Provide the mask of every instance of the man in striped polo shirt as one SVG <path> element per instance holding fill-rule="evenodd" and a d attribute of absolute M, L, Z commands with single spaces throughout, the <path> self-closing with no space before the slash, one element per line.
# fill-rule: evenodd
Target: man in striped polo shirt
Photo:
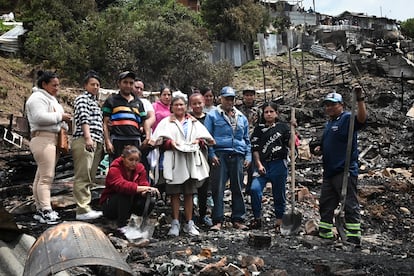
<path fill-rule="evenodd" d="M 120 156 L 123 150 L 126 145 L 133 145 L 139 148 L 142 134 L 141 129 L 146 118 L 146 113 L 144 109 L 142 101 L 132 93 L 134 82 L 136 76 L 133 72 L 125 71 L 120 74 L 118 80 L 119 93 L 112 95 L 106 99 L 102 108 L 104 120 L 104 132 L 106 151 L 108 152 L 110 161 L 111 162 L 116 158 Z"/>

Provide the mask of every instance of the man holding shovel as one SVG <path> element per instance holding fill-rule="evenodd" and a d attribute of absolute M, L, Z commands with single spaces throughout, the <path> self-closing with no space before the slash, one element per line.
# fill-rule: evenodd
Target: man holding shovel
<path fill-rule="evenodd" d="M 346 186 L 346 197 L 344 197 L 345 228 L 346 240 L 352 244 L 360 245 L 361 239 L 360 214 L 359 203 L 357 197 L 358 157 L 357 140 L 357 131 L 364 127 L 367 119 L 367 114 L 361 87 L 358 86 L 353 89 L 352 93 L 355 93 L 356 99 L 352 104 L 357 105 L 357 111 L 355 119 L 351 118 L 351 112 L 345 112 L 342 95 L 335 92 L 329 93 L 323 100 L 325 111 L 329 118 L 324 129 L 321 146 L 315 147 L 315 153 L 322 153 L 323 157 L 323 181 L 321 189 L 320 204 L 320 214 L 321 218 L 319 226 L 319 234 L 320 238 L 333 239 L 333 226 L 334 212 L 341 200 L 343 180 L 347 177 Z M 348 143 L 348 134 L 350 129 L 353 129 L 352 139 L 352 143 Z M 353 128 L 350 127 L 350 122 L 354 122 Z M 346 160 L 347 152 L 348 151 L 349 160 Z M 349 167 L 348 171 L 344 170 Z M 347 161 L 349 165 L 346 166 Z"/>

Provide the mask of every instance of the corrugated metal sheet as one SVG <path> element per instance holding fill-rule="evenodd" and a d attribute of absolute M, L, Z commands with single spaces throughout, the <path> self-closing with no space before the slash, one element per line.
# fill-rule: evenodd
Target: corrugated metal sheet
<path fill-rule="evenodd" d="M 20 24 L 16 23 L 16 26 L 12 29 L 0 36 L 0 50 L 3 51 L 7 52 L 16 53 L 17 52 L 19 48 L 18 41 L 18 37 L 28 31 L 24 29 L 22 24 Z"/>
<path fill-rule="evenodd" d="M 209 54 L 209 59 L 212 63 L 216 63 L 222 60 L 227 60 L 231 62 L 235 67 L 239 67 L 248 62 L 249 61 L 254 59 L 252 45 L 247 44 L 237 41 L 227 41 L 225 42 L 215 42 L 213 46 L 213 52 Z"/>
<path fill-rule="evenodd" d="M 286 13 L 289 17 L 290 21 L 293 25 L 299 25 L 303 24 L 304 25 L 313 26 L 317 25 L 317 15 L 314 13 L 310 13 L 294 11 L 286 12 Z"/>
<path fill-rule="evenodd" d="M 402 73 L 405 79 L 414 79 L 414 63 L 402 56 L 398 55 L 399 56 L 388 56 L 384 59 L 378 61 L 378 65 L 385 71 L 387 76 L 389 77 L 393 77 L 400 78 Z"/>
<path fill-rule="evenodd" d="M 0 202 L 0 276 L 22 276 L 29 253 L 29 251 L 36 240 L 35 237 L 22 233 L 22 232 L 15 223 L 13 215 L 6 211 Z M 57 276 L 69 276 L 69 274 L 65 271 L 54 274 Z"/>
<path fill-rule="evenodd" d="M 321 57 L 330 60 L 335 60 L 337 56 L 337 53 L 334 51 L 327 49 L 320 45 L 316 44 L 315 44 L 311 46 L 310 53 Z"/>
<path fill-rule="evenodd" d="M 260 33 L 256 35 L 258 40 L 259 45 L 259 49 L 260 55 L 262 58 L 276 55 L 279 55 L 287 52 L 287 47 L 283 45 L 282 36 L 283 35 L 277 34 L 270 34 L 265 37 L 264 34 Z"/>
<path fill-rule="evenodd" d="M 0 240 L 0 275 L 9 276 L 19 276 L 23 275 L 24 267 L 28 254 L 29 249 L 35 241 L 34 237 L 24 234 L 23 234 L 15 240 L 11 242 L 5 242 Z"/>

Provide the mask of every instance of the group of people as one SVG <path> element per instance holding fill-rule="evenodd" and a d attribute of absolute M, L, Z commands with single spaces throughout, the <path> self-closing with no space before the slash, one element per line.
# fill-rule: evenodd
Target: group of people
<path fill-rule="evenodd" d="M 257 229 L 262 226 L 262 197 L 265 184 L 271 182 L 274 202 L 275 228 L 280 228 L 285 209 L 289 146 L 291 142 L 290 124 L 279 120 L 278 106 L 273 102 L 267 102 L 258 107 L 255 102 L 255 88 L 243 89 L 243 105 L 235 107 L 236 92 L 231 86 L 221 88 L 218 106 L 214 105 L 214 95 L 211 89 L 205 88 L 190 95 L 188 100 L 182 96 L 173 97 L 170 87 L 161 87 L 158 101 L 152 104 L 142 97 L 144 83 L 131 71 L 122 72 L 118 78 L 119 92 L 107 98 L 101 108 L 98 103 L 100 79 L 96 72 L 90 71 L 83 81 L 85 92 L 76 98 L 74 105 L 74 117 L 66 113 L 56 99 L 59 83 L 58 75 L 50 72 L 40 72 L 36 87 L 27 102 L 27 113 L 32 133 L 30 148 L 38 166 L 33 186 L 33 192 L 37 210 L 34 218 L 42 223 L 53 224 L 59 222 L 59 215 L 50 205 L 50 190 L 54 175 L 54 169 L 59 153 L 56 149 L 57 133 L 61 127 L 67 128 L 72 119 L 74 124 L 73 139 L 71 144 L 75 175 L 73 194 L 77 205 L 76 220 L 91 220 L 103 216 L 115 221 L 120 228 L 126 226 L 132 213 L 141 216 L 147 199 L 151 198 L 150 209 L 154 207 L 154 197 L 160 196 L 160 190 L 170 197 L 172 220 L 168 236 L 178 236 L 181 230 L 189 235 L 199 235 L 199 228 L 195 225 L 193 197 L 198 194 L 199 222 L 205 224 L 211 231 L 220 231 L 225 223 L 224 206 L 224 194 L 228 183 L 231 191 L 231 222 L 233 227 L 240 230 Z M 321 238 L 332 238 L 333 213 L 340 200 L 341 180 L 344 176 L 347 128 L 350 113 L 344 111 L 344 103 L 340 94 L 333 92 L 326 96 L 323 101 L 329 120 L 326 127 L 319 152 L 323 153 L 324 169 L 320 211 L 321 215 L 320 234 Z M 358 112 L 356 117 L 346 210 L 347 234 L 360 240 L 361 233 L 358 201 L 356 196 L 357 172 L 357 131 L 363 127 L 366 121 L 366 111 L 361 89 L 357 88 Z M 105 187 L 100 199 L 101 211 L 91 209 L 91 189 L 95 182 L 96 172 L 105 150 L 109 154 L 110 166 L 106 176 Z M 253 219 L 246 226 L 245 192 L 251 196 Z M 207 197 L 210 192 L 214 203 L 210 218 L 207 214 Z M 184 225 L 181 229 L 180 208 L 182 194 L 184 201 Z M 149 177 L 149 171 L 154 169 L 155 179 Z M 245 171 L 247 175 L 247 183 L 243 183 Z"/>

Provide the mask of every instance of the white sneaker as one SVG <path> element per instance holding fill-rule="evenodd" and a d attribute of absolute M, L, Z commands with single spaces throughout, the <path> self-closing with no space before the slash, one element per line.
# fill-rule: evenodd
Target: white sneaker
<path fill-rule="evenodd" d="M 180 226 L 180 224 L 178 220 L 174 219 L 171 223 L 171 227 L 168 233 L 169 236 L 177 236 L 175 237 L 179 236 Z"/>
<path fill-rule="evenodd" d="M 32 217 L 37 220 L 41 223 L 51 224 L 55 224 L 59 223 L 59 219 L 60 219 L 59 215 L 56 211 L 49 209 L 45 209 L 47 210 L 37 210 L 36 214 Z"/>
<path fill-rule="evenodd" d="M 200 234 L 198 230 L 193 221 L 194 220 L 190 220 L 189 222 L 184 225 L 183 230 L 183 231 L 191 236 L 198 236 Z"/>
<path fill-rule="evenodd" d="M 76 220 L 91 220 L 96 219 L 102 216 L 104 212 L 100 211 L 90 210 L 92 211 L 82 214 L 76 214 Z"/>

